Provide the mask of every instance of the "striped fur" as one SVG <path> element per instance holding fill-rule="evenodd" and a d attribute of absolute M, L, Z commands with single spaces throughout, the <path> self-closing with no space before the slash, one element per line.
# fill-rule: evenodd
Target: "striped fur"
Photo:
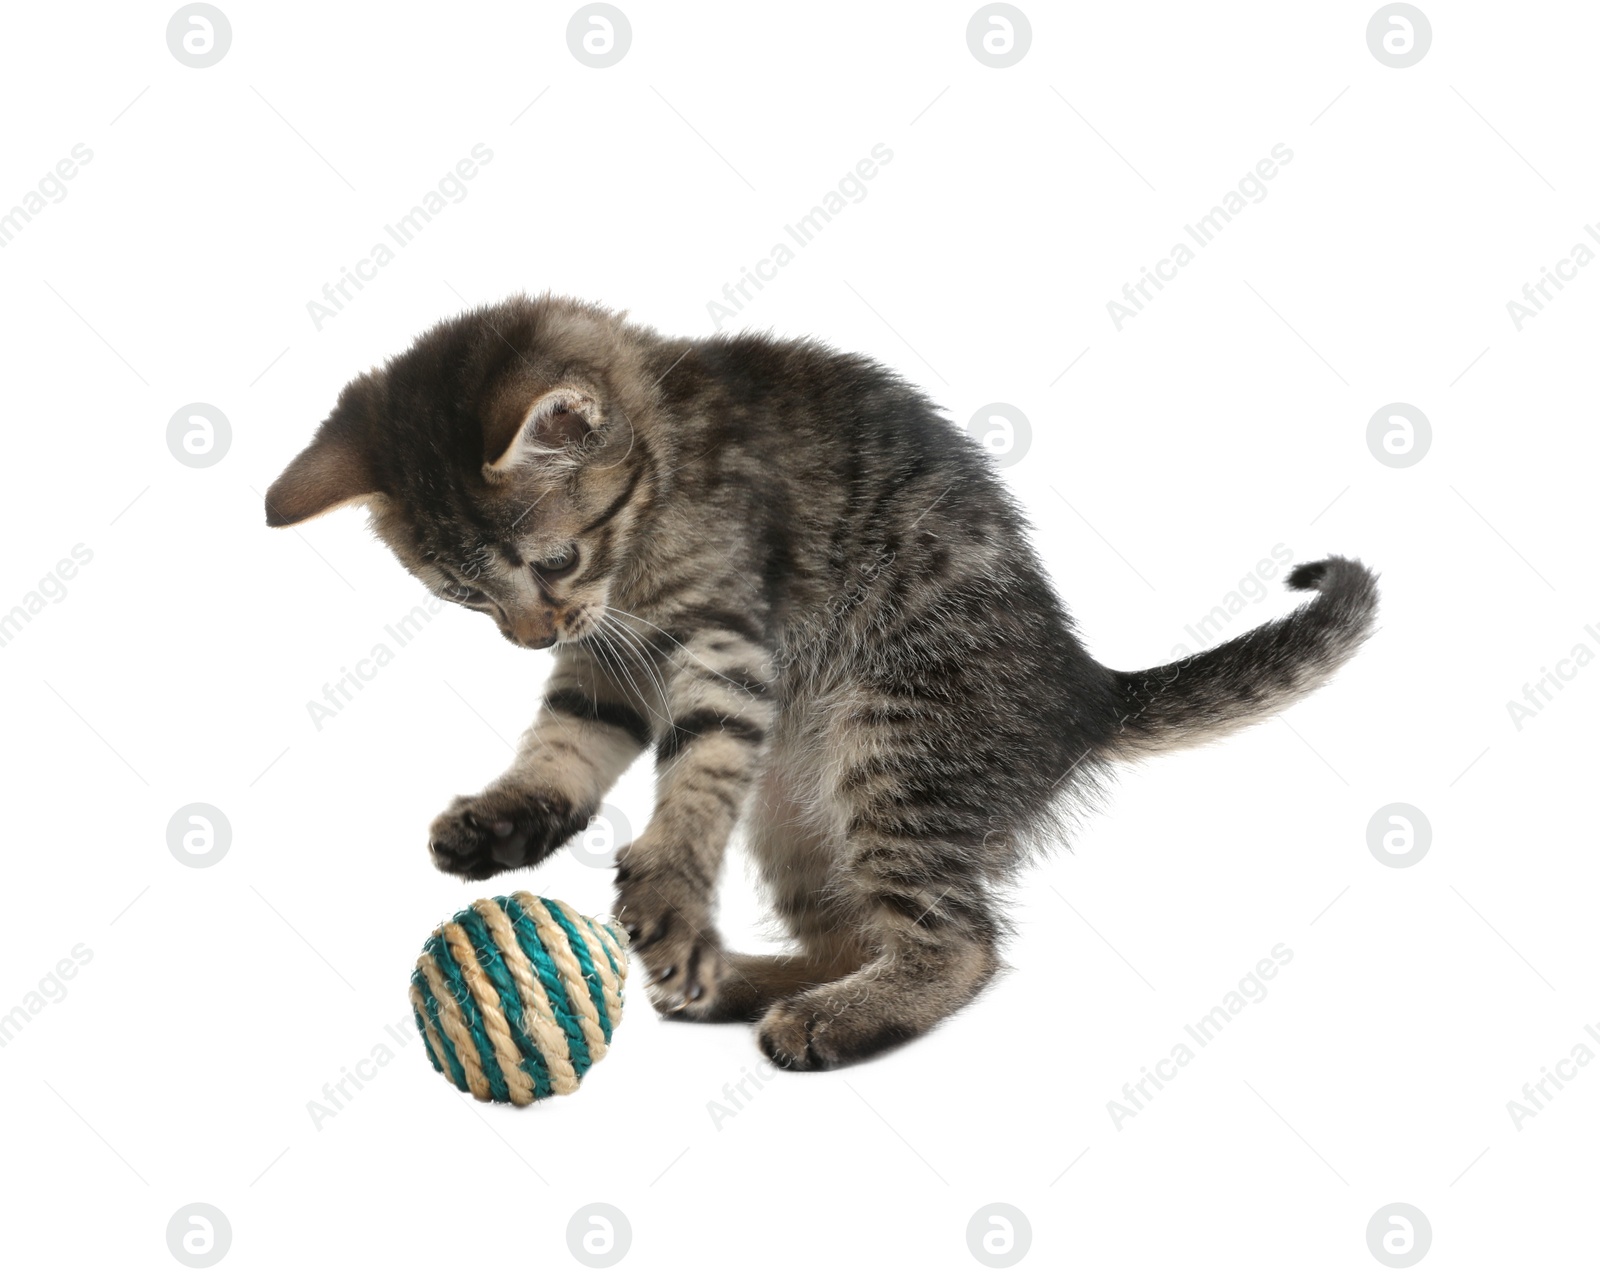
<path fill-rule="evenodd" d="M 1299 567 L 1289 583 L 1315 596 L 1295 613 L 1183 662 L 1134 674 L 1109 670 L 1087 655 L 1027 541 L 1024 518 L 978 449 L 909 384 L 874 363 L 812 343 L 741 334 L 694 341 L 666 338 L 595 307 L 551 297 L 514 300 L 443 323 L 385 367 L 352 381 L 313 442 L 268 492 L 268 522 L 284 525 L 359 500 L 402 563 L 439 594 L 488 614 L 514 643 L 556 647 L 556 670 L 511 769 L 479 795 L 458 798 L 433 824 L 429 846 L 439 868 L 474 879 L 538 862 L 584 826 L 622 770 L 648 749 L 658 770 L 657 812 L 618 863 L 619 912 L 651 977 L 655 1005 L 689 1020 L 757 1019 L 761 1046 L 780 1065 L 811 1070 L 862 1058 L 921 1033 L 970 1000 L 996 972 L 1006 923 L 995 895 L 1035 845 L 1060 838 L 1063 817 L 1113 762 L 1211 738 L 1281 708 L 1328 677 L 1371 631 L 1377 592 L 1366 568 L 1338 558 Z M 795 949 L 779 959 L 725 953 L 715 928 L 715 892 L 725 847 L 742 825 Z"/>

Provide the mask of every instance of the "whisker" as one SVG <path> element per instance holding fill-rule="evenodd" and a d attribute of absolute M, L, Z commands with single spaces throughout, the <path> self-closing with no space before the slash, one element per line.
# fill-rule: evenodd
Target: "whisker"
<path fill-rule="evenodd" d="M 631 649 L 656 688 L 665 704 L 669 697 L 668 687 L 658 665 L 659 654 L 642 636 L 631 629 L 619 619 L 608 613 L 604 620 L 612 631 Z"/>
<path fill-rule="evenodd" d="M 602 627 L 596 629 L 597 648 L 608 671 L 620 689 L 624 680 L 643 708 L 658 720 L 670 725 L 670 721 L 659 712 L 634 678 L 628 667 L 627 660 L 622 650 L 618 648 L 613 637 L 608 630 Z"/>
<path fill-rule="evenodd" d="M 657 715 L 652 706 L 642 693 L 629 670 L 620 650 L 607 638 L 604 642 L 608 651 L 608 664 L 611 668 L 615 687 L 619 690 L 626 689 L 630 696 L 634 700 L 651 716 Z"/>
<path fill-rule="evenodd" d="M 732 680 L 708 664 L 669 632 L 641 616 L 624 611 L 617 607 L 607 605 L 608 612 L 640 622 L 659 632 L 697 663 L 715 676 L 751 698 L 757 697 L 744 686 Z"/>
<path fill-rule="evenodd" d="M 638 641 L 637 635 L 630 632 L 616 620 L 604 615 L 602 619 L 602 629 L 607 635 L 608 642 L 627 666 L 627 657 L 630 653 L 637 657 L 639 653 L 627 642 Z M 667 687 L 655 666 L 647 658 L 638 657 L 640 668 L 651 687 L 656 693 L 663 708 L 667 708 L 669 696 Z M 629 680 L 633 683 L 630 671 Z M 635 682 L 635 691 L 639 692 Z"/>

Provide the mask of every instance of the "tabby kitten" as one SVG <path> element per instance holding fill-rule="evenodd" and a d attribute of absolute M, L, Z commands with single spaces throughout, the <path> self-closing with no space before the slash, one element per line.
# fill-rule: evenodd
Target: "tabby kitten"
<path fill-rule="evenodd" d="M 1378 598 L 1372 573 L 1341 557 L 1296 567 L 1287 585 L 1316 595 L 1295 612 L 1180 662 L 1132 674 L 1104 668 L 1086 652 L 1028 543 L 1023 516 L 980 450 L 909 383 L 865 358 L 758 335 L 671 339 L 591 304 L 520 297 L 443 322 L 382 368 L 359 376 L 265 498 L 268 525 L 286 526 L 357 501 L 403 564 L 437 595 L 488 615 L 512 643 L 556 655 L 542 707 L 508 771 L 477 795 L 457 797 L 430 827 L 429 850 L 439 869 L 473 880 L 540 862 L 588 824 L 609 788 L 643 749 L 654 749 L 659 796 L 648 828 L 619 854 L 617 912 L 650 976 L 655 1007 L 686 1020 L 757 1020 L 760 1046 L 777 1065 L 811 1071 L 861 1059 L 922 1033 L 972 999 L 997 971 L 1005 920 L 995 894 L 1033 847 L 1060 836 L 1059 817 L 1112 763 L 1206 740 L 1277 712 L 1327 678 L 1371 632 Z M 725 951 L 713 921 L 724 848 L 741 821 L 794 951 L 767 957 Z"/>

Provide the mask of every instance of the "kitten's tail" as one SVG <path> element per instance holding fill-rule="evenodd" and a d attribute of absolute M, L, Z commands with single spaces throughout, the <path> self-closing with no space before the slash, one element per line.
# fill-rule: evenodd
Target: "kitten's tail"
<path fill-rule="evenodd" d="M 1134 758 L 1205 742 L 1276 713 L 1325 682 L 1357 650 L 1373 630 L 1378 600 L 1375 574 L 1357 560 L 1331 556 L 1322 561 L 1297 565 L 1285 579 L 1289 589 L 1316 592 L 1313 599 L 1293 612 L 1184 660 L 1136 672 L 1112 672 L 1126 711 L 1120 730 L 1107 744 L 1106 751 L 1115 758 Z"/>

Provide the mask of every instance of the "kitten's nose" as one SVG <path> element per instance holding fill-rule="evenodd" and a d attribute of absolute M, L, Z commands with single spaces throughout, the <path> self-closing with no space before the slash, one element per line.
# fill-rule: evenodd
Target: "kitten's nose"
<path fill-rule="evenodd" d="M 553 645 L 556 639 L 555 616 L 553 612 L 516 615 L 511 622 L 512 635 L 518 644 L 528 648 L 543 649 Z"/>

